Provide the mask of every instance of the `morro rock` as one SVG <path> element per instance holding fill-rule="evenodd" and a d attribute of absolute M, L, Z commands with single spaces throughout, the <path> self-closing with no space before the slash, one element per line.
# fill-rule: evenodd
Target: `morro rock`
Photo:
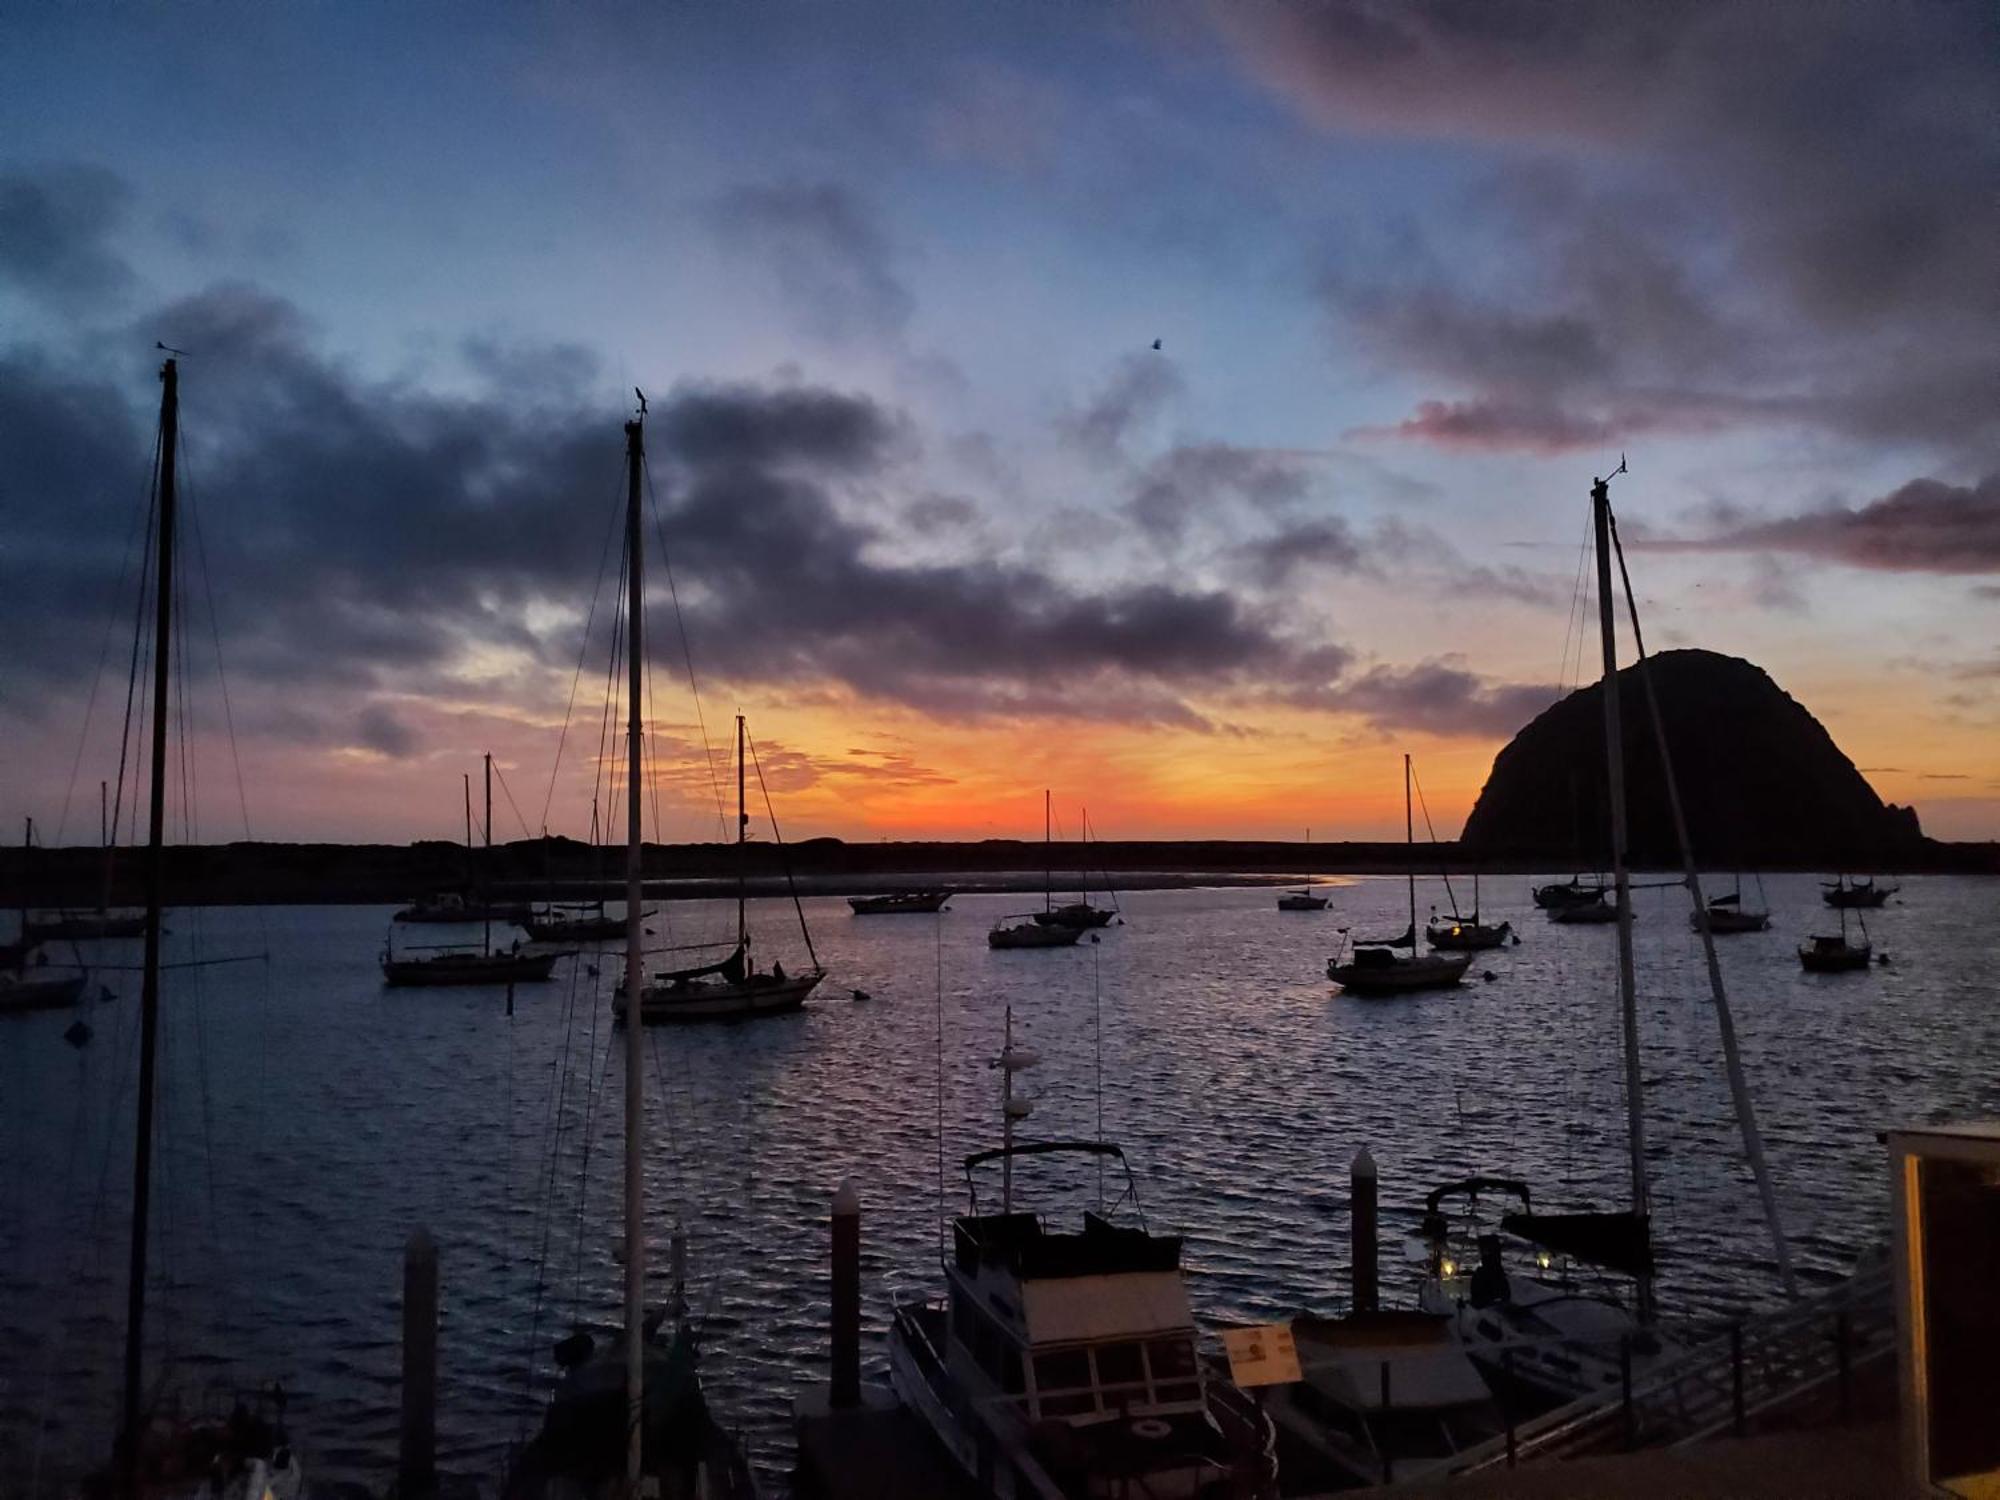
<path fill-rule="evenodd" d="M 1884 803 L 1813 715 L 1749 661 L 1700 650 L 1676 650 L 1652 657 L 1643 670 L 1651 675 L 1696 857 L 1706 867 L 1810 866 L 1826 869 L 1893 869 L 1925 847 L 1914 810 Z M 1563 698 L 1532 721 L 1502 750 L 1464 828 L 1463 846 L 1484 858 L 1541 859 L 1551 867 L 1599 868 L 1609 857 L 1602 686 L 1594 683 Z M 1634 863 L 1677 865 L 1678 854 L 1645 684 L 1636 665 L 1619 672 L 1630 841 Z"/>

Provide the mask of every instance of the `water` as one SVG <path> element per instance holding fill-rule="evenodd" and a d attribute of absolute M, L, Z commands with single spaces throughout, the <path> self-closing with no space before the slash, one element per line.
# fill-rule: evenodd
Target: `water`
<path fill-rule="evenodd" d="M 960 897 L 944 917 L 853 918 L 835 898 L 806 902 L 829 979 L 805 1014 L 748 1026 L 648 1032 L 652 1264 L 677 1213 L 690 1231 L 696 1301 L 711 1317 L 710 1388 L 774 1476 L 787 1466 L 789 1400 L 825 1371 L 828 1200 L 851 1177 L 864 1200 L 864 1325 L 877 1366 L 890 1298 L 936 1287 L 940 1015 L 947 1209 L 964 1202 L 959 1158 L 999 1138 L 997 1055 L 1006 1007 L 1043 1065 L 1021 1076 L 1038 1104 L 1028 1134 L 1091 1137 L 1102 1127 L 1130 1153 L 1151 1224 L 1185 1232 L 1196 1306 L 1213 1317 L 1260 1318 L 1345 1305 L 1346 1163 L 1361 1144 L 1375 1153 L 1391 1223 L 1407 1227 L 1427 1187 L 1474 1171 L 1526 1177 L 1550 1208 L 1616 1205 L 1626 1190 L 1612 928 L 1554 927 L 1528 906 L 1526 879 L 1487 882 L 1485 916 L 1512 918 L 1525 944 L 1478 957 L 1463 990 L 1386 1002 L 1339 997 L 1322 978 L 1340 926 L 1384 936 L 1406 921 L 1400 879 L 1346 882 L 1325 914 L 1279 914 L 1274 891 L 1244 888 L 1128 894 L 1125 924 L 1071 950 L 990 953 L 984 930 L 1021 896 Z M 534 1420 L 554 1336 L 617 1315 L 622 1037 L 609 1026 L 605 991 L 619 964 L 564 963 L 553 984 L 522 988 L 511 1019 L 497 990 L 385 991 L 375 961 L 390 908 L 218 909 L 174 913 L 170 958 L 268 953 L 268 961 L 173 970 L 167 982 L 149 1377 L 165 1359 L 183 1393 L 283 1378 L 314 1475 L 385 1484 L 395 1465 L 401 1244 L 421 1224 L 440 1242 L 443 1280 L 441 1463 L 490 1477 Z M 1894 964 L 1854 976 L 1804 976 L 1792 952 L 1799 935 L 1834 922 L 1807 876 L 1768 880 L 1774 931 L 1720 939 L 1748 1071 L 1798 1261 L 1808 1277 L 1832 1278 L 1887 1232 L 1882 1127 L 2000 1113 L 1989 880 L 1918 878 L 1869 927 Z M 108 1449 L 119 1389 L 139 976 L 113 972 L 89 1048 L 64 1045 L 65 1014 L 0 1019 L 0 1472 L 10 1493 L 46 1493 Z M 1664 1315 L 1698 1319 L 1775 1299 L 1774 1265 L 1736 1133 L 1699 954 L 1679 892 L 1637 895 L 1642 1031 Z M 788 902 L 754 907 L 761 953 L 804 961 Z M 653 921 L 663 943 L 719 930 L 720 908 L 670 905 Z M 1416 1270 L 1384 1245 L 1384 1297 L 1407 1302 Z M 135 962 L 137 944 L 98 944 L 101 960 Z"/>

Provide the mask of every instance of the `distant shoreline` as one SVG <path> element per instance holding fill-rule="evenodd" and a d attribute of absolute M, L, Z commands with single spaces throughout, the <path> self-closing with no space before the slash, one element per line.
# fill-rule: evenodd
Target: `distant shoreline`
<path fill-rule="evenodd" d="M 753 842 L 744 850 L 745 882 L 752 895 L 850 896 L 947 885 L 970 892 L 1041 892 L 1051 871 L 1056 892 L 1077 891 L 1087 861 L 1089 888 L 1128 890 L 1280 885 L 1309 877 L 1451 872 L 1454 877 L 1560 875 L 1594 867 L 1567 851 L 1477 855 L 1454 844 L 1141 841 L 1058 843 L 1051 849 L 1029 841 L 850 843 L 826 837 L 784 848 Z M 166 854 L 165 884 L 171 904 L 401 904 L 432 891 L 482 884 L 496 898 L 521 900 L 621 894 L 623 851 L 553 838 L 500 845 L 472 854 L 455 844 L 363 845 L 255 843 L 174 846 Z M 1828 874 L 2000 874 L 2000 843 L 1954 844 L 1925 840 L 1894 850 L 1829 850 L 1745 862 L 1745 869 Z M 92 847 L 23 850 L 0 851 L 0 906 L 95 907 L 104 889 L 104 854 Z M 643 852 L 648 899 L 705 899 L 734 894 L 739 856 L 732 845 L 648 845 Z M 119 848 L 112 858 L 111 905 L 137 903 L 143 851 Z M 1641 850 L 1634 868 L 1673 875 L 1678 863 Z"/>

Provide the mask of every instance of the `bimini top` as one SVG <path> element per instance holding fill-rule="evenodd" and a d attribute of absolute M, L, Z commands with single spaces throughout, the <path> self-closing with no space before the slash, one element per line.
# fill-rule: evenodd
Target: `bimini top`
<path fill-rule="evenodd" d="M 1179 1269 L 1182 1240 L 1180 1236 L 1155 1236 L 1142 1228 L 1119 1226 L 1091 1212 L 1084 1213 L 1081 1233 L 1046 1231 L 1038 1214 L 1018 1213 L 961 1216 L 955 1223 L 956 1258 L 959 1269 L 972 1276 L 983 1267 L 1001 1270 L 1022 1281 L 1153 1272 L 1175 1272 Z"/>

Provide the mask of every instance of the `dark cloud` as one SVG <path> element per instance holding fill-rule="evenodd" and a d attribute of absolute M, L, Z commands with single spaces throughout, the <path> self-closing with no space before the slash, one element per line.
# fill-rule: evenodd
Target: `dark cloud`
<path fill-rule="evenodd" d="M 1331 129 L 1473 142 L 1495 168 L 1446 235 L 1390 257 L 1387 273 L 1328 284 L 1344 341 L 1359 337 L 1387 362 L 1428 374 L 1448 388 L 1393 432 L 1410 438 L 1546 451 L 1649 431 L 1698 431 L 1775 420 L 1812 423 L 1855 438 L 1910 441 L 1989 461 L 2000 448 L 2000 290 L 1991 248 L 2000 241 L 2000 67 L 2000 13 L 1983 0 L 1892 6 L 1793 0 L 1558 7 L 1539 0 L 1320 0 L 1278 3 L 1218 4 L 1214 13 L 1252 71 Z"/>
<path fill-rule="evenodd" d="M 1492 684 L 1452 661 L 1433 661 L 1406 668 L 1376 666 L 1346 681 L 1326 695 L 1315 695 L 1316 705 L 1363 715 L 1378 730 L 1413 731 L 1448 737 L 1508 738 L 1560 697 L 1563 690 L 1553 685 Z"/>
<path fill-rule="evenodd" d="M 113 234 L 123 223 L 130 208 L 131 189 L 112 172 L 95 166 L 65 166 L 40 170 L 0 173 L 0 284 L 11 282 L 27 294 L 67 313 L 86 310 L 126 291 L 133 279 L 127 264 L 108 244 Z"/>
<path fill-rule="evenodd" d="M 1790 553 L 1874 570 L 1950 574 L 2000 573 L 2000 472 L 1964 486 L 1931 479 L 1914 480 L 1886 496 L 1855 508 L 1833 508 L 1775 519 L 1737 524 L 1715 535 L 1698 538 L 1651 537 L 1631 544 L 1657 550 L 1748 550 Z"/>
<path fill-rule="evenodd" d="M 903 506 L 903 519 L 912 531 L 921 536 L 938 536 L 975 529 L 980 522 L 981 512 L 977 505 L 964 497 L 933 493 L 917 497 Z"/>
<path fill-rule="evenodd" d="M 710 224 L 729 251 L 756 256 L 774 277 L 781 296 L 801 326 L 831 344 L 900 339 L 915 307 L 910 292 L 893 270 L 893 253 L 871 207 L 853 191 L 834 182 L 795 182 L 739 186 L 719 196 L 709 207 Z"/>
<path fill-rule="evenodd" d="M 1361 541 L 1342 517 L 1330 516 L 1293 525 L 1242 544 L 1233 550 L 1232 558 L 1254 584 L 1271 590 L 1290 586 L 1302 572 L 1354 573 L 1368 569 L 1370 561 Z"/>
<path fill-rule="evenodd" d="M 1292 455 L 1219 443 L 1179 446 L 1143 467 L 1130 482 L 1127 512 L 1143 530 L 1157 539 L 1176 542 L 1194 518 L 1205 513 L 1218 520 L 1227 506 L 1240 501 L 1267 515 L 1283 513 L 1313 493 L 1314 479 L 1306 463 Z"/>
<path fill-rule="evenodd" d="M 1080 406 L 1060 414 L 1056 424 L 1064 441 L 1095 462 L 1118 462 L 1126 458 L 1128 442 L 1147 428 L 1171 402 L 1184 393 L 1185 384 L 1171 361 L 1160 353 L 1140 352 L 1125 356 L 1099 390 Z"/>
<path fill-rule="evenodd" d="M 368 705 L 361 713 L 357 722 L 355 739 L 359 746 L 393 758 L 405 758 L 415 753 L 421 744 L 421 737 L 382 705 Z"/>

